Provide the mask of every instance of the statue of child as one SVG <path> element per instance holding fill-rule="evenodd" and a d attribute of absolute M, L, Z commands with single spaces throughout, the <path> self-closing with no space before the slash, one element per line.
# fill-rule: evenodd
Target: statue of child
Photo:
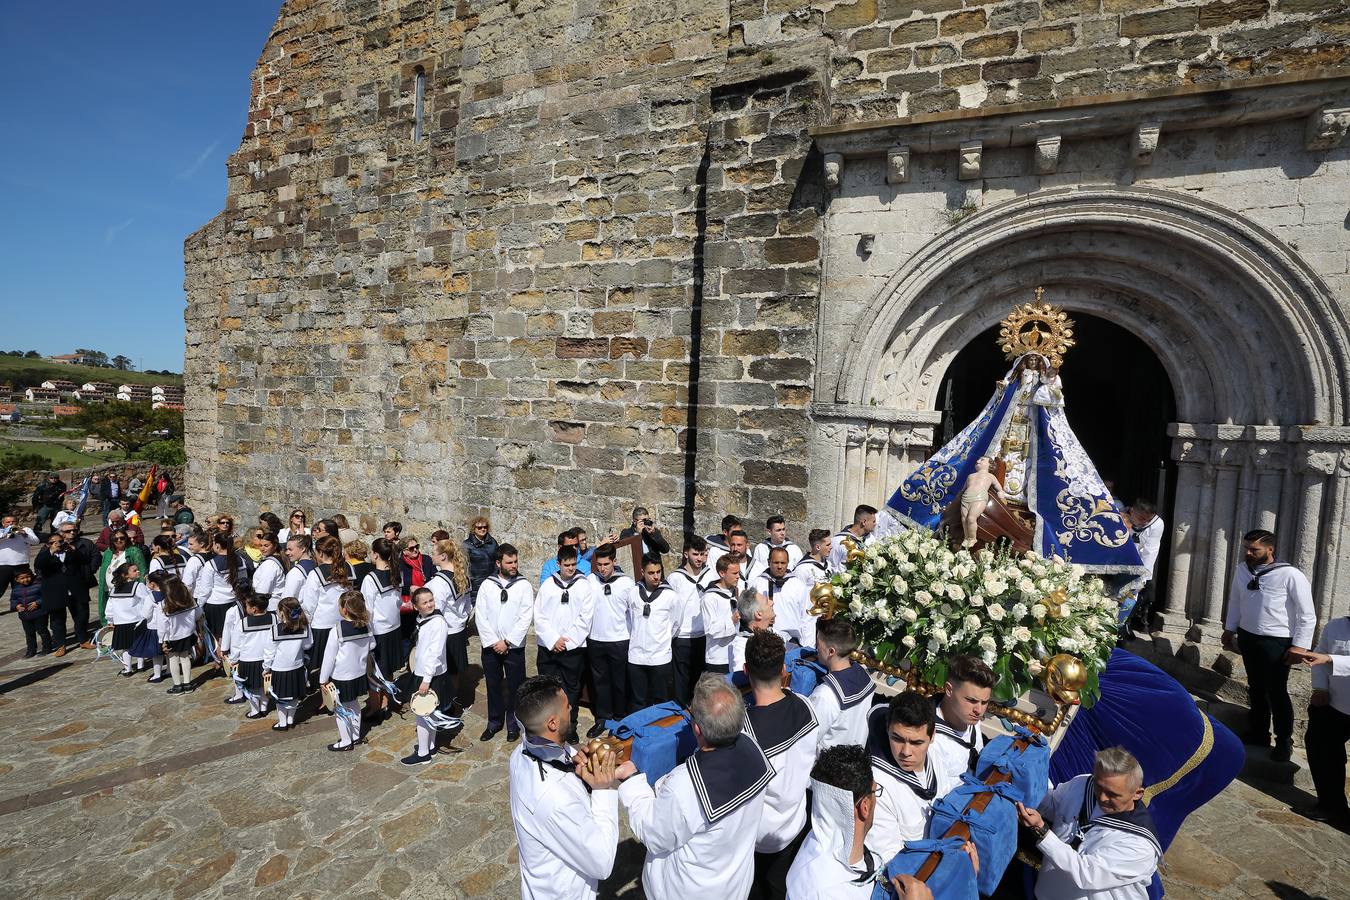
<path fill-rule="evenodd" d="M 990 488 L 994 489 L 1000 499 L 1007 499 L 994 474 L 990 471 L 991 459 L 987 456 L 982 456 L 975 461 L 975 471 L 970 474 L 964 483 L 960 497 L 963 533 L 962 547 L 968 549 L 974 546 L 978 539 L 978 521 L 987 504 Z"/>

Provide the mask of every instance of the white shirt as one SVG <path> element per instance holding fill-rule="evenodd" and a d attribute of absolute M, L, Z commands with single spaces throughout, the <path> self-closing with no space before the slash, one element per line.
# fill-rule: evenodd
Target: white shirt
<path fill-rule="evenodd" d="M 73 511 L 63 509 L 57 512 L 53 519 L 52 524 L 53 531 L 54 530 L 65 524 L 78 524 L 78 519 Z"/>
<path fill-rule="evenodd" d="M 304 653 L 313 646 L 312 631 L 307 627 L 301 632 L 292 634 L 273 629 L 270 640 L 264 651 L 263 666 L 265 671 L 292 671 L 303 667 L 305 663 Z"/>
<path fill-rule="evenodd" d="M 752 579 L 767 570 L 768 564 L 768 557 L 771 550 L 777 547 L 784 547 L 788 553 L 788 572 L 790 572 L 802 558 L 804 554 L 800 547 L 789 539 L 782 544 L 773 544 L 767 539 L 755 545 L 751 552 L 749 565 L 750 575 Z"/>
<path fill-rule="evenodd" d="M 679 598 L 679 610 L 674 637 L 681 638 L 692 638 L 704 635 L 701 598 L 702 590 L 700 582 L 706 575 L 707 567 L 696 575 L 692 575 L 683 567 L 672 571 L 666 579 Z"/>
<path fill-rule="evenodd" d="M 827 562 L 822 562 L 810 556 L 806 556 L 790 570 L 790 575 L 795 578 L 806 582 L 808 592 L 816 584 L 829 578 L 829 568 Z"/>
<path fill-rule="evenodd" d="M 1249 590 L 1247 585 L 1257 577 L 1243 561 L 1234 571 L 1224 629 L 1231 631 L 1241 629 L 1253 634 L 1292 639 L 1292 646 L 1307 648 L 1312 640 L 1316 621 L 1310 585 L 1305 575 L 1291 565 L 1277 564 L 1275 568 L 1259 566 L 1259 590 Z"/>
<path fill-rule="evenodd" d="M 627 598 L 634 585 L 633 579 L 620 573 L 613 574 L 607 582 L 593 572 L 586 577 L 591 581 L 594 598 L 594 608 L 589 638 L 594 641 L 617 642 L 629 640 L 630 632 L 628 617 L 629 612 Z"/>
<path fill-rule="evenodd" d="M 709 665 L 728 665 L 728 671 L 735 671 L 730 668 L 738 625 L 732 615 L 735 599 L 733 595 L 719 583 L 710 587 L 704 592 L 701 600 L 702 606 L 706 641 L 705 646 L 705 663 Z"/>
<path fill-rule="evenodd" d="M 0 539 L 0 565 L 15 566 L 26 566 L 29 562 L 29 547 L 38 545 L 40 541 L 31 528 L 19 528 L 15 527 L 6 537 Z"/>
<path fill-rule="evenodd" d="M 282 598 L 281 590 L 286 580 L 286 573 L 285 568 L 281 560 L 274 556 L 263 557 L 253 574 L 252 583 L 253 589 L 257 595 L 268 597 L 268 611 L 274 611 Z"/>
<path fill-rule="evenodd" d="M 787 896 L 795 900 L 870 900 L 876 881 L 875 876 L 868 878 L 861 864 L 856 870 L 845 865 L 833 856 L 825 852 L 814 831 L 807 835 L 787 874 Z"/>
<path fill-rule="evenodd" d="M 648 900 L 742 900 L 748 896 L 754 873 L 753 857 L 757 828 L 766 798 L 763 790 L 729 814 L 710 824 L 699 802 L 688 766 L 681 765 L 660 778 L 653 788 L 641 774 L 621 783 L 618 794 L 627 812 L 631 831 L 648 849 L 642 875 L 643 890 Z"/>
<path fill-rule="evenodd" d="M 1350 617 L 1339 617 L 1328 622 L 1317 643 L 1316 652 L 1329 654 L 1332 658 L 1330 663 L 1314 666 L 1312 670 L 1312 685 L 1315 690 L 1329 691 L 1331 706 L 1346 715 L 1350 715 Z"/>
<path fill-rule="evenodd" d="M 242 617 L 235 623 L 235 632 L 230 651 L 230 658 L 235 661 L 265 661 L 268 651 L 272 649 L 273 640 L 272 635 L 274 619 L 270 614 L 264 617 Z"/>
<path fill-rule="evenodd" d="M 374 636 L 368 632 L 343 638 L 340 619 L 325 645 L 319 680 L 320 684 L 333 680 L 347 681 L 366 676 L 367 672 L 369 655 L 374 644 Z"/>
<path fill-rule="evenodd" d="M 1149 523 L 1134 532 L 1135 542 L 1143 564 L 1148 570 L 1150 580 L 1155 576 L 1156 563 L 1160 553 L 1164 528 L 1164 523 L 1160 516 L 1155 515 Z"/>
<path fill-rule="evenodd" d="M 450 634 L 456 634 L 465 630 L 470 615 L 473 609 L 469 592 L 460 593 L 454 582 L 454 573 L 448 570 L 439 570 L 427 582 L 425 586 L 431 590 L 437 602 L 437 606 L 445 617 Z"/>
<path fill-rule="evenodd" d="M 199 605 L 205 602 L 211 591 L 212 584 L 210 576 L 207 571 L 208 566 L 207 561 L 210 557 L 204 559 L 202 554 L 191 553 L 188 558 L 183 575 L 184 584 L 192 593 L 194 599 Z"/>
<path fill-rule="evenodd" d="M 902 849 L 907 841 L 923 840 L 930 816 L 932 804 L 961 783 L 959 778 L 954 778 L 935 768 L 930 760 L 925 759 L 925 773 L 911 775 L 925 787 L 934 788 L 936 792 L 931 800 L 924 799 L 911 788 L 905 777 L 896 774 L 903 771 L 892 761 L 889 769 L 873 758 L 873 779 L 883 790 L 877 801 L 873 824 L 865 839 L 865 845 L 881 859 L 889 861 Z M 887 717 L 887 709 L 881 706 L 878 710 L 883 727 Z"/>
<path fill-rule="evenodd" d="M 847 550 L 843 543 L 845 539 L 853 541 L 857 546 L 862 547 L 867 543 L 867 537 L 858 537 L 846 528 L 834 535 L 827 565 L 830 573 L 835 574 L 842 572 L 847 566 Z"/>
<path fill-rule="evenodd" d="M 816 754 L 816 722 L 814 712 L 805 698 L 784 689 L 782 699 L 765 707 L 748 707 L 744 731 L 759 745 L 775 771 L 775 775 L 765 790 L 765 803 L 757 834 L 755 852 L 772 853 L 782 850 L 800 833 L 807 820 L 807 791 Z"/>
<path fill-rule="evenodd" d="M 446 641 L 448 636 L 448 631 L 443 615 L 436 611 L 424 619 L 419 617 L 416 641 L 411 669 L 412 673 L 424 681 L 428 681 L 436 676 L 444 673 L 448 670 Z"/>
<path fill-rule="evenodd" d="M 1075 851 L 1068 843 L 1078 830 L 1085 792 L 1090 789 L 1091 774 L 1084 774 L 1052 789 L 1040 805 L 1041 812 L 1047 813 L 1053 828 L 1038 844 L 1044 858 L 1036 886 L 1037 900 L 1145 900 L 1152 877 L 1162 855 L 1155 838 L 1130 829 L 1092 825 L 1082 830 L 1082 842 Z M 1102 814 L 1093 798 L 1090 802 L 1089 822 Z"/>
<path fill-rule="evenodd" d="M 156 631 L 161 643 L 166 643 L 188 637 L 194 633 L 198 623 L 202 619 L 203 613 L 201 606 L 194 606 L 171 615 L 166 615 L 161 604 L 157 604 L 156 609 L 147 626 Z"/>
<path fill-rule="evenodd" d="M 786 641 L 796 641 L 800 646 L 814 646 L 814 625 L 810 630 L 812 640 L 809 645 L 802 639 L 802 620 L 806 610 L 809 589 L 803 582 L 788 575 L 780 582 L 775 581 L 768 572 L 761 572 L 753 581 L 753 585 L 758 592 L 772 599 L 775 613 L 774 631 Z"/>
<path fill-rule="evenodd" d="M 150 559 L 147 569 L 147 576 L 158 571 L 163 571 L 171 575 L 181 578 L 186 574 L 186 562 L 180 557 L 175 561 L 175 557 L 165 556 L 155 556 Z"/>
<path fill-rule="evenodd" d="M 573 772 L 564 771 L 527 755 L 527 749 L 564 766 L 571 753 L 565 748 L 528 747 L 524 741 L 511 753 L 509 764 L 511 813 L 518 845 L 522 900 L 589 900 L 596 897 L 599 881 L 611 875 L 619 839 L 618 792 L 612 789 L 588 792 L 583 781 Z M 643 781 L 642 775 L 629 780 Z"/>
<path fill-rule="evenodd" d="M 390 571 L 372 570 L 363 578 L 360 588 L 370 615 L 370 629 L 372 634 L 379 635 L 400 629 L 401 625 L 402 584 L 398 574 Z M 389 576 L 387 584 L 381 585 L 381 574 Z"/>
<path fill-rule="evenodd" d="M 565 650 L 584 649 L 589 634 L 595 605 L 590 582 L 586 576 L 576 573 L 571 580 L 564 580 L 560 574 L 552 575 L 541 583 L 535 602 L 534 623 L 538 646 L 550 652 L 559 638 L 566 639 Z M 568 602 L 562 602 L 565 595 Z"/>
<path fill-rule="evenodd" d="M 235 585 L 231 582 L 228 564 L 223 556 L 218 555 L 204 563 L 203 577 L 207 580 L 211 589 L 205 600 L 207 604 L 220 605 L 236 603 Z M 244 583 L 249 583 L 251 567 L 244 562 L 244 554 L 240 553 L 237 560 L 237 577 Z"/>
<path fill-rule="evenodd" d="M 340 564 L 347 567 L 348 579 L 346 585 L 340 585 L 331 579 L 331 568 L 326 565 L 317 566 L 307 575 L 299 599 L 312 629 L 329 629 L 335 626 L 340 619 L 339 600 L 342 593 L 349 589 L 356 589 L 353 579 L 354 573 L 349 564 L 344 562 Z"/>
<path fill-rule="evenodd" d="M 115 625 L 136 624 L 143 620 L 142 612 L 144 601 L 150 598 L 150 592 L 143 583 L 134 582 L 125 586 L 121 593 L 110 593 L 107 598 L 105 609 L 105 616 L 110 623 Z"/>
<path fill-rule="evenodd" d="M 809 698 L 819 724 L 819 750 L 842 744 L 866 745 L 868 730 L 867 719 L 875 686 L 868 675 L 864 685 L 862 677 L 867 671 L 854 662 L 849 668 L 858 670 L 847 675 L 840 673 L 827 673 L 816 686 Z M 850 687 L 841 687 L 840 682 L 831 676 L 840 676 L 849 680 Z"/>
<path fill-rule="evenodd" d="M 707 540 L 707 553 L 706 566 L 713 573 L 713 580 L 717 580 L 716 571 L 716 563 L 719 558 L 729 552 L 729 550 L 725 543 L 725 538 L 720 535 L 710 536 Z"/>
<path fill-rule="evenodd" d="M 242 637 L 241 628 L 241 617 L 237 602 L 226 611 L 218 649 L 221 654 L 237 659 L 237 654 L 231 652 Z"/>
<path fill-rule="evenodd" d="M 289 597 L 300 598 L 308 573 L 305 568 L 314 566 L 313 560 L 305 559 L 292 565 L 285 575 L 283 585 L 280 591 L 280 599 L 284 599 Z"/>
<path fill-rule="evenodd" d="M 628 663 L 651 666 L 670 663 L 673 657 L 671 643 L 673 627 L 673 618 L 679 598 L 669 584 L 663 580 L 654 591 L 648 592 L 645 583 L 638 583 L 628 592 L 629 616 L 631 630 L 628 653 Z"/>
<path fill-rule="evenodd" d="M 481 645 L 485 651 L 498 641 L 504 641 L 511 648 L 522 647 L 532 620 L 534 608 L 534 589 L 527 580 L 519 576 L 506 580 L 499 574 L 490 575 L 480 586 L 475 601 L 477 627 Z M 500 598 L 504 590 L 508 598 L 504 601 Z"/>
<path fill-rule="evenodd" d="M 951 777 L 959 780 L 961 775 L 970 770 L 970 748 L 966 744 L 972 744 L 977 756 L 985 743 L 983 734 L 978 724 L 972 724 L 959 731 L 943 720 L 939 709 L 937 723 L 933 740 L 928 751 L 928 757 L 932 759 L 935 766 Z"/>

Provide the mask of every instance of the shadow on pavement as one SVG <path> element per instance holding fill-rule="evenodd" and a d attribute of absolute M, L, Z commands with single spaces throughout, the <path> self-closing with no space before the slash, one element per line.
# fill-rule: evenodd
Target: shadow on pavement
<path fill-rule="evenodd" d="M 38 682 L 50 677 L 74 664 L 70 662 L 61 662 L 36 669 L 10 681 L 0 685 L 0 696 L 12 691 Z"/>

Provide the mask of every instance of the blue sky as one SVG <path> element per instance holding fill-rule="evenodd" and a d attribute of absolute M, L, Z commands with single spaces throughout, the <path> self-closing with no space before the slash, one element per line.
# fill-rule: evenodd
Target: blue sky
<path fill-rule="evenodd" d="M 250 96 L 250 76 L 276 18 L 282 0 L 132 0 L 125 2 L 10 0 L 0 16 L 0 87 L 6 122 L 0 148 L 0 349 L 36 350 L 47 356 L 85 347 L 130 357 L 139 368 L 181 370 L 183 354 L 183 239 L 223 209 L 226 187 L 225 160 L 240 144 Z"/>

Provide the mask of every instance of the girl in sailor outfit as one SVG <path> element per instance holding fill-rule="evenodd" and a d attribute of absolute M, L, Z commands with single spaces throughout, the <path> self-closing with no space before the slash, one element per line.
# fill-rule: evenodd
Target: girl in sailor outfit
<path fill-rule="evenodd" d="M 867 748 L 871 757 L 875 781 L 883 788 L 877 803 L 874 826 L 867 835 L 867 845 L 880 859 L 889 861 L 910 841 L 923 840 L 933 804 L 962 782 L 935 767 L 928 754 L 935 726 L 935 715 L 932 701 L 913 692 L 906 692 L 892 697 L 889 704 L 873 707 L 868 718 L 869 730 Z"/>
<path fill-rule="evenodd" d="M 397 544 L 381 536 L 372 543 L 373 568 L 361 579 L 360 588 L 371 616 L 371 631 L 375 638 L 375 661 L 382 679 L 392 683 L 396 673 L 403 668 L 406 661 L 401 630 L 402 580 L 396 564 Z M 389 715 L 387 694 L 383 691 L 373 691 L 364 714 L 385 717 Z"/>
<path fill-rule="evenodd" d="M 156 614 L 164 597 L 164 585 L 167 578 L 171 577 L 167 570 L 161 569 L 152 572 L 147 579 L 148 590 L 146 599 L 142 603 L 140 614 L 145 623 L 134 640 L 130 652 L 132 657 L 144 660 L 150 660 L 153 664 L 153 673 L 146 683 L 160 683 L 168 677 L 163 673 L 164 659 L 161 649 L 161 640 L 155 627 Z"/>
<path fill-rule="evenodd" d="M 820 748 L 842 744 L 866 744 L 868 730 L 867 718 L 875 688 L 868 671 L 849 658 L 858 645 L 851 624 L 836 618 L 818 622 L 816 640 L 817 660 L 828 671 L 809 697 L 820 725 Z"/>
<path fill-rule="evenodd" d="M 631 696 L 630 711 L 642 709 L 671 699 L 672 652 L 673 619 L 678 597 L 665 579 L 661 556 L 649 554 L 643 557 L 643 577 L 629 593 L 629 616 L 631 627 L 627 670 Z"/>
<path fill-rule="evenodd" d="M 237 662 L 237 650 L 243 640 L 242 627 L 246 603 L 254 599 L 251 587 L 241 586 L 238 590 L 239 601 L 228 608 L 221 634 L 217 642 L 217 661 L 223 668 L 227 658 L 233 663 Z M 247 700 L 241 675 L 236 669 L 231 677 L 233 691 L 232 696 L 223 702 L 228 705 L 240 704 Z"/>
<path fill-rule="evenodd" d="M 197 527 L 189 536 L 188 541 L 189 554 L 182 577 L 183 583 L 191 594 L 195 605 L 200 608 L 203 621 L 205 621 L 205 603 L 211 592 L 212 584 L 208 569 L 213 556 L 210 547 L 210 536 L 204 531 Z"/>
<path fill-rule="evenodd" d="M 173 684 L 166 692 L 172 694 L 180 694 L 191 691 L 191 658 L 193 649 L 198 640 L 198 633 L 203 616 L 201 608 L 195 601 L 183 580 L 168 575 L 164 580 L 164 599 L 154 612 L 149 625 L 159 636 L 162 651 L 167 659 Z"/>
<path fill-rule="evenodd" d="M 304 534 L 295 534 L 285 541 L 284 553 L 289 564 L 280 592 L 280 598 L 300 598 L 307 577 L 317 567 L 312 555 L 313 542 L 311 538 Z"/>
<path fill-rule="evenodd" d="M 416 641 L 411 669 L 417 683 L 416 694 L 425 694 L 433 690 L 438 700 L 447 702 L 453 694 L 453 686 L 446 658 L 447 627 L 444 616 L 437 606 L 436 598 L 430 589 L 424 587 L 414 589 L 412 599 L 417 616 L 416 625 Z M 434 757 L 437 728 L 432 719 L 419 715 L 416 719 L 417 745 L 412 754 L 400 760 L 403 765 L 414 766 L 432 762 Z M 398 596 L 401 603 L 401 582 Z M 384 539 L 377 539 L 377 545 Z"/>
<path fill-rule="evenodd" d="M 114 627 L 112 650 L 119 654 L 123 665 L 122 677 L 133 676 L 131 649 L 143 621 L 142 610 L 145 602 L 150 599 L 149 590 L 139 580 L 140 576 L 139 567 L 134 563 L 123 563 L 114 570 L 111 577 L 112 590 L 107 599 L 105 614 L 108 621 Z M 138 668 L 143 667 L 143 660 L 138 660 Z"/>
<path fill-rule="evenodd" d="M 1036 810 L 1017 805 L 1020 823 L 1032 829 L 1043 858 L 1034 893 L 1039 900 L 1144 900 L 1163 853 L 1148 809 L 1143 803 L 1143 772 L 1137 760 L 1120 746 L 1098 751 L 1092 773 L 1080 775 L 1051 789 Z"/>
<path fill-rule="evenodd" d="M 307 575 L 299 597 L 312 631 L 314 643 L 310 665 L 311 672 L 317 670 L 325 654 L 327 644 L 340 619 L 339 600 L 342 595 L 353 588 L 353 572 L 345 558 L 340 540 L 333 535 L 325 535 L 316 542 L 315 551 L 318 565 Z"/>
<path fill-rule="evenodd" d="M 162 534 L 153 539 L 151 546 L 151 558 L 148 564 L 148 576 L 158 572 L 164 572 L 182 578 L 186 569 L 187 561 L 179 552 L 172 535 Z"/>
<path fill-rule="evenodd" d="M 275 611 L 283 595 L 282 590 L 286 577 L 286 561 L 281 552 L 281 545 L 275 532 L 265 531 L 257 539 L 256 546 L 262 555 L 258 562 L 252 577 L 252 587 L 255 594 L 264 601 L 269 612 Z"/>
<path fill-rule="evenodd" d="M 357 590 L 346 590 L 339 598 L 340 616 L 324 649 L 319 678 L 321 686 L 332 685 L 337 689 L 339 709 L 334 710 L 339 736 L 338 742 L 327 746 L 330 751 L 350 751 L 361 738 L 361 714 L 360 699 L 368 692 L 368 662 L 375 640 L 369 629 L 369 617 L 362 594 Z"/>
<path fill-rule="evenodd" d="M 731 670 L 732 646 L 738 633 L 739 617 L 736 603 L 740 581 L 740 567 L 746 564 L 740 554 L 724 553 L 718 559 L 715 566 L 719 580 L 704 591 L 701 598 L 702 612 L 705 634 L 705 671 L 728 675 Z"/>
<path fill-rule="evenodd" d="M 205 565 L 199 581 L 204 579 L 211 587 L 205 598 L 205 615 L 207 625 L 218 647 L 223 637 L 227 615 L 230 609 L 238 610 L 244 588 L 251 589 L 251 563 L 246 556 L 235 549 L 232 536 L 218 531 L 211 538 L 212 559 Z"/>
<path fill-rule="evenodd" d="M 263 671 L 271 674 L 271 693 L 276 702 L 277 722 L 272 726 L 272 730 L 281 731 L 294 727 L 297 708 L 306 691 L 308 684 L 305 655 L 313 647 L 313 638 L 307 618 L 298 599 L 294 597 L 286 597 L 278 604 L 270 634 L 271 640 L 264 650 Z"/>
<path fill-rule="evenodd" d="M 464 561 L 459 542 L 447 539 L 435 541 L 431 555 L 438 572 L 426 583 L 436 597 L 438 605 L 446 621 L 448 633 L 446 651 L 449 670 L 456 687 L 450 698 L 449 714 L 454 717 L 462 716 L 462 707 L 457 698 L 468 667 L 467 626 L 473 611 L 473 597 L 468 591 L 468 568 Z"/>
<path fill-rule="evenodd" d="M 271 647 L 274 617 L 268 610 L 268 600 L 250 593 L 244 601 L 245 615 L 241 617 L 232 639 L 229 654 L 231 660 L 237 665 L 235 677 L 248 701 L 249 708 L 246 719 L 259 719 L 266 715 L 268 702 L 264 687 L 264 663 L 267 650 Z"/>

